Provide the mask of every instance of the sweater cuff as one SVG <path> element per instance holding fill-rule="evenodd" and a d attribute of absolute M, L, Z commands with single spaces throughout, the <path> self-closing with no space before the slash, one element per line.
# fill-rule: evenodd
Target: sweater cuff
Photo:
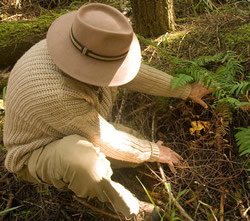
<path fill-rule="evenodd" d="M 150 143 L 151 145 L 151 155 L 149 160 L 147 161 L 152 162 L 156 162 L 158 159 L 160 155 L 160 151 L 158 146 L 156 146 L 158 145 L 154 143 Z"/>
<path fill-rule="evenodd" d="M 178 89 L 182 91 L 182 92 L 179 97 L 184 100 L 187 99 L 191 92 L 192 86 L 189 84 L 186 85 L 176 89 L 178 90 Z"/>

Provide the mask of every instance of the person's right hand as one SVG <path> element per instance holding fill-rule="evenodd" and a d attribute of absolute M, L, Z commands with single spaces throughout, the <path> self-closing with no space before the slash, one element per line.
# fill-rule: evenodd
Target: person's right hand
<path fill-rule="evenodd" d="M 157 144 L 160 150 L 160 155 L 157 161 L 157 162 L 162 163 L 168 164 L 169 167 L 171 171 L 175 174 L 176 174 L 176 168 L 175 170 L 174 165 L 178 165 L 183 159 L 181 156 L 171 149 L 165 146 L 164 146 L 162 141 L 159 141 L 155 144 Z"/>
<path fill-rule="evenodd" d="M 203 96 L 205 96 L 211 93 L 212 93 L 213 89 L 212 88 L 208 89 L 201 84 L 201 82 L 196 82 L 192 84 L 191 85 L 192 89 L 191 90 L 189 97 L 194 102 L 199 104 L 205 108 L 208 108 L 208 105 L 202 100 Z"/>

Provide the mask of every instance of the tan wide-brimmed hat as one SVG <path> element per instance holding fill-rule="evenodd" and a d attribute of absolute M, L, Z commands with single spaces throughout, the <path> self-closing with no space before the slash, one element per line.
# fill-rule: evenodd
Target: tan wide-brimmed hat
<path fill-rule="evenodd" d="M 94 3 L 83 6 L 77 10 L 61 16 L 53 22 L 47 33 L 47 38 L 48 50 L 55 64 L 64 72 L 74 78 L 85 83 L 98 86 L 117 86 L 125 84 L 132 80 L 136 75 L 139 69 L 141 61 L 141 55 L 139 42 L 127 18 L 118 10 L 108 5 L 97 3 Z"/>

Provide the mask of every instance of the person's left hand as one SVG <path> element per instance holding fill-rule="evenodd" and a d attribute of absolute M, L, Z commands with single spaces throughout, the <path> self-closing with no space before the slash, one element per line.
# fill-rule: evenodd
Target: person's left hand
<path fill-rule="evenodd" d="M 190 85 L 192 86 L 192 87 L 189 97 L 192 101 L 199 104 L 205 108 L 208 108 L 207 104 L 202 100 L 202 97 L 211 93 L 212 93 L 213 89 L 207 89 L 207 87 L 204 87 L 200 82 L 196 82 Z"/>

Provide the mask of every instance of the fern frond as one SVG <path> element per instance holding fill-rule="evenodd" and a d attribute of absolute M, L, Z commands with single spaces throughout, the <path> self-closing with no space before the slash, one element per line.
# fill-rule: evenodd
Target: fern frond
<path fill-rule="evenodd" d="M 178 87 L 180 87 L 193 81 L 193 78 L 191 76 L 184 74 L 179 74 L 177 75 L 172 79 L 171 84 L 171 88 L 174 89 Z"/>
<path fill-rule="evenodd" d="M 238 128 L 240 131 L 235 134 L 235 138 L 237 142 L 237 144 L 239 147 L 240 156 L 247 154 L 249 154 L 250 152 L 250 126 L 247 128 Z"/>
<path fill-rule="evenodd" d="M 182 59 L 175 57 L 173 59 L 173 64 L 178 67 L 178 66 L 181 67 L 189 67 L 191 65 L 195 65 L 196 63 L 194 61 L 190 60 Z"/>
<path fill-rule="evenodd" d="M 224 90 L 215 88 L 214 89 L 212 93 L 219 101 L 226 96 L 226 92 Z"/>
<path fill-rule="evenodd" d="M 230 59 L 231 58 L 236 58 L 237 56 L 235 52 L 233 51 L 227 51 L 227 52 L 221 62 L 223 63 Z"/>
<path fill-rule="evenodd" d="M 220 53 L 216 54 L 212 56 L 202 56 L 194 60 L 194 62 L 200 66 L 204 66 L 209 64 L 211 63 L 215 63 L 219 61 L 223 58 L 223 53 Z"/>
<path fill-rule="evenodd" d="M 216 80 L 219 84 L 229 84 L 234 82 L 234 75 L 230 74 L 232 73 L 231 69 L 230 71 L 227 66 L 221 66 L 219 67 L 218 67 L 215 73 L 215 76 L 214 76 Z"/>
<path fill-rule="evenodd" d="M 238 73 L 242 75 L 244 70 L 242 65 L 241 65 L 239 61 L 233 58 L 230 58 L 227 62 L 226 67 L 230 75 L 232 75 L 234 78 L 237 73 Z"/>
<path fill-rule="evenodd" d="M 232 86 L 229 92 L 231 95 L 234 94 L 237 96 L 241 94 L 244 95 L 246 94 L 249 89 L 250 91 L 250 81 L 241 81 L 243 82 L 238 83 L 240 82 L 235 82 L 235 85 Z"/>

